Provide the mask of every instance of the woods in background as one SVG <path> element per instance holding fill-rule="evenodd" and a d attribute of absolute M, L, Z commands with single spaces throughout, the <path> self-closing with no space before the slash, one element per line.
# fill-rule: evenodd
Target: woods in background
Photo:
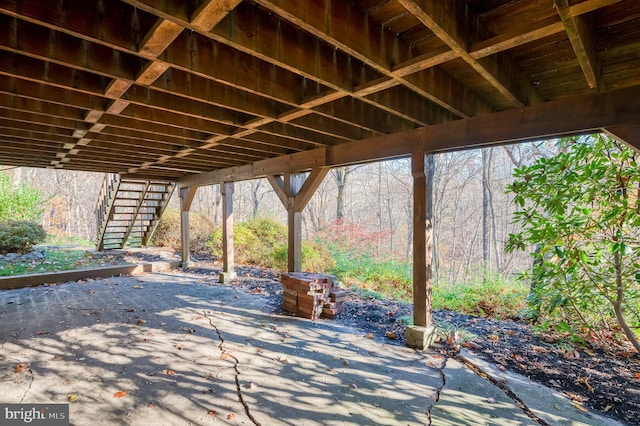
<path fill-rule="evenodd" d="M 505 254 L 503 248 L 509 234 L 514 231 L 511 218 L 516 207 L 504 189 L 512 180 L 512 169 L 554 152 L 553 143 L 530 143 L 517 145 L 435 154 L 436 172 L 434 184 L 437 278 L 452 283 L 474 278 L 488 270 L 508 276 L 531 265 L 530 257 L 524 253 Z M 304 237 L 311 239 L 319 232 L 342 224 L 342 229 L 365 236 L 373 255 L 398 260 L 410 260 L 412 247 L 412 181 L 409 158 L 384 162 L 335 168 L 326 178 L 303 213 Z M 13 185 L 28 184 L 40 191 L 46 201 L 43 224 L 48 233 L 66 236 L 77 236 L 88 240 L 95 239 L 94 209 L 103 174 L 42 169 L 14 168 L 6 171 Z M 234 198 L 235 221 L 242 222 L 254 217 L 269 217 L 285 222 L 286 214 L 271 187 L 264 179 L 236 183 Z M 209 216 L 217 226 L 220 222 L 221 199 L 217 185 L 199 188 L 191 210 Z M 177 208 L 177 199 L 174 195 L 173 205 Z"/>

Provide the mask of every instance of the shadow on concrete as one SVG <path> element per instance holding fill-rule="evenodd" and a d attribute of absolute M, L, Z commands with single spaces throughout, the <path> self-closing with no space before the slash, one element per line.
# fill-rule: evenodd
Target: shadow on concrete
<path fill-rule="evenodd" d="M 1 402 L 66 402 L 72 394 L 78 398 L 70 407 L 71 424 L 206 424 L 220 421 L 235 423 L 271 425 L 276 424 L 427 424 L 427 414 L 442 379 L 430 355 L 374 342 L 357 332 L 326 321 L 316 322 L 273 314 L 259 297 L 245 294 L 227 286 L 207 284 L 201 278 L 165 273 L 134 278 L 125 277 L 70 283 L 55 286 L 11 290 L 0 293 L 0 338 L 2 342 L 0 396 Z M 128 393 L 123 398 L 114 397 L 120 390 Z M 24 366 L 24 371 L 16 372 L 17 364 Z"/>

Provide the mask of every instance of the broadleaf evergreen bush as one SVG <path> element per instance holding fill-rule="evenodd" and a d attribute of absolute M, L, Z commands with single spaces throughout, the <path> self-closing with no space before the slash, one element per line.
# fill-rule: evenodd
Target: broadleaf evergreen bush
<path fill-rule="evenodd" d="M 46 233 L 42 226 L 36 222 L 25 220 L 11 221 L 0 222 L 0 253 L 28 253 L 36 245 L 44 241 L 46 237 Z"/>

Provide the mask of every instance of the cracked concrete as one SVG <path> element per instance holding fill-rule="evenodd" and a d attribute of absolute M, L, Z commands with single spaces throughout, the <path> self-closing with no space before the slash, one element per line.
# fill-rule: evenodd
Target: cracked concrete
<path fill-rule="evenodd" d="M 239 359 L 224 349 L 224 340 L 218 327 L 213 322 L 213 318 L 208 315 L 206 311 L 203 311 L 203 315 L 208 319 L 210 325 L 216 332 L 220 341 L 218 348 L 219 349 L 221 358 L 228 357 L 234 361 L 235 381 L 238 398 L 244 409 L 246 416 L 257 426 L 262 426 L 251 413 L 250 406 L 246 402 L 242 392 L 241 384 L 239 378 L 240 372 L 238 368 Z"/>
<path fill-rule="evenodd" d="M 442 356 L 383 344 L 367 338 L 363 333 L 326 321 L 315 322 L 276 314 L 263 298 L 247 294 L 203 277 L 176 273 L 157 273 L 138 277 L 122 277 L 0 292 L 0 402 L 66 402 L 74 395 L 78 401 L 70 404 L 70 421 L 75 425 L 128 424 L 133 425 L 230 424 L 263 425 L 422 425 L 428 422 L 427 413 L 437 389 L 442 384 L 439 366 Z M 18 363 L 26 365 L 33 372 L 14 370 Z"/>
<path fill-rule="evenodd" d="M 487 425 L 509 425 L 518 426 L 522 425 L 585 426 L 625 426 L 620 422 L 591 413 L 575 405 L 563 395 L 534 382 L 519 374 L 502 370 L 478 357 L 471 352 L 463 349 L 460 355 L 454 358 L 449 358 L 443 370 L 446 381 L 437 401 L 431 409 L 431 426 Z"/>
<path fill-rule="evenodd" d="M 364 333 L 327 321 L 312 321 L 280 315 L 263 298 L 238 291 L 231 285 L 217 285 L 217 277 L 164 272 L 137 277 L 119 277 L 0 292 L 0 403 L 65 403 L 73 396 L 77 401 L 70 404 L 70 423 L 74 425 L 203 425 L 215 423 L 255 425 L 428 425 L 441 426 L 478 425 L 568 425 L 620 426 L 618 422 L 581 411 L 563 396 L 514 373 L 503 371 L 465 351 L 453 359 L 432 351 L 420 352 L 367 339 Z"/>

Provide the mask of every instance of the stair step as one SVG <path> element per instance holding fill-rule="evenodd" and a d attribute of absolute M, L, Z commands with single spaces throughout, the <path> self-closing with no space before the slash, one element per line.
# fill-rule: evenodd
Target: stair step
<path fill-rule="evenodd" d="M 119 248 L 125 246 L 140 247 L 143 241 L 147 241 L 150 234 L 156 227 L 159 221 L 158 215 L 164 211 L 176 186 L 175 182 L 160 180 L 151 180 L 122 179 L 113 181 L 111 185 L 110 207 L 99 207 L 104 214 L 99 220 L 102 237 L 101 246 L 105 249 Z"/>

